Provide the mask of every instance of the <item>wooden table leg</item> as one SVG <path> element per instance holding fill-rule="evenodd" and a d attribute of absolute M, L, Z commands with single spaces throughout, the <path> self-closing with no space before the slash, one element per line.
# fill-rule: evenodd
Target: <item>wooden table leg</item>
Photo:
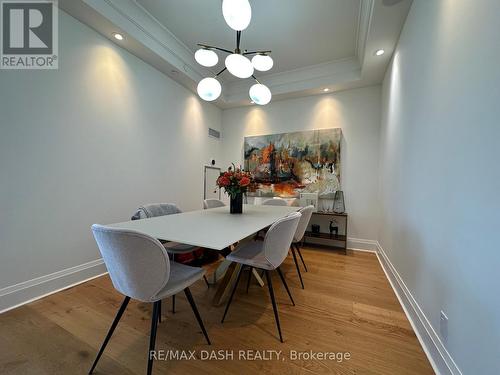
<path fill-rule="evenodd" d="M 255 268 L 252 268 L 252 271 L 253 275 L 261 287 L 265 286 L 264 285 L 264 282 L 260 276 Z"/>
<path fill-rule="evenodd" d="M 216 292 L 212 301 L 214 306 L 219 306 L 225 302 L 229 295 L 231 288 L 236 281 L 236 278 L 240 269 L 241 269 L 242 265 L 234 262 L 229 265 L 224 276 L 224 277 L 219 284 Z"/>

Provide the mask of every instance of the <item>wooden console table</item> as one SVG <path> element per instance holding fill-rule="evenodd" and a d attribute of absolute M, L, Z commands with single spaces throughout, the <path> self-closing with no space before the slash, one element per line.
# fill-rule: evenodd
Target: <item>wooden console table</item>
<path fill-rule="evenodd" d="M 343 250 L 345 254 L 347 253 L 348 213 L 321 212 L 319 211 L 313 213 L 308 229 L 305 234 L 304 239 L 305 243 L 328 247 L 334 249 Z M 338 234 L 331 234 L 329 231 L 329 227 L 330 221 L 335 221 L 338 228 Z M 314 224 L 320 224 L 320 233 L 313 233 L 310 226 Z"/>

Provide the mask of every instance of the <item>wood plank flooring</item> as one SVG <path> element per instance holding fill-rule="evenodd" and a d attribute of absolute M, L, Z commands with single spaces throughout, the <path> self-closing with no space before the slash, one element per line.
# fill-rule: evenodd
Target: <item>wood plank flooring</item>
<path fill-rule="evenodd" d="M 196 351 L 197 360 L 155 360 L 153 374 L 245 374 L 262 373 L 285 374 L 431 374 L 434 373 L 374 254 L 349 251 L 347 255 L 326 250 L 306 247 L 302 251 L 309 270 L 303 273 L 305 290 L 301 289 L 293 262 L 289 256 L 282 267 L 296 303 L 294 308 L 276 274 L 273 279 L 285 344 L 279 342 L 267 287 L 262 288 L 253 280 L 248 295 L 245 291 L 247 272 L 243 276 L 224 324 L 220 324 L 224 306 L 216 307 L 211 304 L 216 287 L 208 289 L 202 279 L 191 288 L 212 342 L 212 346 L 207 346 L 183 292 L 177 296 L 175 315 L 171 313 L 171 300 L 163 301 L 163 318 L 158 330 L 157 349 L 166 351 Z M 114 290 L 108 277 L 104 276 L 0 315 L 0 374 L 86 374 L 124 297 Z M 146 363 L 152 305 L 131 301 L 94 374 L 145 374 Z M 349 353 L 350 358 L 339 361 L 324 359 L 291 358 L 292 352 L 324 352 Z M 279 360 L 247 360 L 238 358 L 241 352 L 257 355 L 256 351 L 278 350 L 282 352 Z M 233 360 L 203 360 L 201 356 L 212 351 L 217 354 L 233 351 Z"/>

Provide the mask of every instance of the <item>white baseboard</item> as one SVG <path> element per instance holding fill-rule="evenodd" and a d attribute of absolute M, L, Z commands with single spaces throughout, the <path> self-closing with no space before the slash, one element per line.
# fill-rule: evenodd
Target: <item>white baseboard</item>
<path fill-rule="evenodd" d="M 351 250 L 373 252 L 373 253 L 377 252 L 377 248 L 378 242 L 375 240 L 371 240 L 354 238 L 348 237 L 347 242 L 347 248 Z"/>
<path fill-rule="evenodd" d="M 7 311 L 41 298 L 97 277 L 107 273 L 106 268 L 102 259 L 99 259 L 66 269 L 47 275 L 30 280 L 0 289 L 0 314 Z"/>
<path fill-rule="evenodd" d="M 406 315 L 436 374 L 441 375 L 462 375 L 460 370 L 427 318 L 420 306 L 389 259 L 381 245 L 377 242 L 377 257 Z"/>

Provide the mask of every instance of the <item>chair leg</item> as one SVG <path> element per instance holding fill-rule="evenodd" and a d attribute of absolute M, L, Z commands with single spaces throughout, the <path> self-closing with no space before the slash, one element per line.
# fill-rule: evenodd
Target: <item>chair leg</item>
<path fill-rule="evenodd" d="M 300 270 L 297 260 L 296 254 L 295 252 L 295 248 L 292 246 L 291 248 L 293 257 L 296 267 L 300 281 L 302 288 L 303 290 L 304 288 L 304 286 Z"/>
<path fill-rule="evenodd" d="M 276 324 L 278 329 L 280 340 L 283 344 L 283 340 L 280 325 L 277 307 L 273 290 L 272 283 L 270 275 L 270 273 L 267 269 L 265 272 L 268 286 L 274 312 Z"/>
<path fill-rule="evenodd" d="M 230 297 L 226 306 L 223 317 L 222 318 L 221 323 L 225 322 L 224 321 L 230 305 L 240 279 L 242 272 L 243 268 L 242 266 L 238 272 L 237 279 L 235 283 L 231 292 Z"/>
<path fill-rule="evenodd" d="M 154 301 L 152 318 L 151 322 L 151 326 L 150 341 L 148 353 L 148 358 L 147 375 L 151 375 L 152 371 L 153 363 L 153 354 L 155 349 L 156 335 L 158 323 L 158 318 L 161 300 L 156 302 Z"/>
<path fill-rule="evenodd" d="M 203 277 L 206 284 L 207 288 L 210 288 L 210 285 L 206 276 L 204 275 Z"/>
<path fill-rule="evenodd" d="M 252 276 L 253 267 L 250 267 L 250 268 L 247 281 L 246 290 L 247 295 L 248 293 L 250 284 Z"/>
<path fill-rule="evenodd" d="M 277 271 L 286 290 L 293 305 L 294 307 L 295 305 L 295 303 L 292 296 L 285 279 L 279 267 L 278 266 Z"/>
<path fill-rule="evenodd" d="M 162 304 L 161 300 L 157 302 L 159 303 L 158 310 L 158 323 L 161 323 L 161 312 Z"/>
<path fill-rule="evenodd" d="M 88 374 L 92 374 L 104 350 L 114 331 L 124 312 L 130 300 L 130 297 L 126 296 L 121 306 L 118 311 L 116 316 L 107 334 L 103 343 L 93 364 Z"/>
<path fill-rule="evenodd" d="M 208 334 L 204 326 L 203 322 L 199 313 L 192 295 L 189 288 L 184 288 L 184 292 L 190 304 L 195 316 L 202 331 L 207 341 L 208 345 L 211 345 L 210 338 L 209 340 Z"/>
<path fill-rule="evenodd" d="M 175 295 L 173 295 L 172 298 L 172 313 L 175 314 Z M 172 259 L 175 263 L 175 254 L 176 253 L 172 254 Z"/>
<path fill-rule="evenodd" d="M 303 265 L 306 272 L 308 272 L 307 267 L 305 263 L 302 255 L 300 250 L 300 246 L 297 244 L 295 244 L 296 248 Z"/>

